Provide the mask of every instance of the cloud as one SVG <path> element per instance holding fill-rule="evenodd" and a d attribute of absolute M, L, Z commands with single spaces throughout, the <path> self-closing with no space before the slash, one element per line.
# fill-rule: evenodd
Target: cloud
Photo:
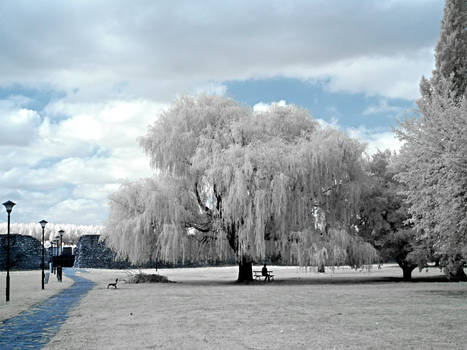
<path fill-rule="evenodd" d="M 390 113 L 396 115 L 400 114 L 406 110 L 404 107 L 398 106 L 390 105 L 386 99 L 385 99 L 378 101 L 380 102 L 376 105 L 371 105 L 367 106 L 363 112 L 363 115 L 372 115 L 384 113 Z"/>
<path fill-rule="evenodd" d="M 333 66 L 324 68 L 321 74 L 324 76 L 329 76 L 330 80 L 326 85 L 330 91 L 335 92 L 341 91 L 355 93 L 364 93 L 370 95 L 380 95 L 389 98 L 415 99 L 419 97 L 418 83 L 422 75 L 428 75 L 434 67 L 434 58 L 432 48 L 428 47 L 413 52 L 409 55 L 377 56 L 378 57 L 364 56 L 349 60 L 339 62 Z"/>
<path fill-rule="evenodd" d="M 106 150 L 115 150 L 119 147 L 135 147 L 137 138 L 143 135 L 146 131 L 147 126 L 154 121 L 157 116 L 163 109 L 168 107 L 168 104 L 160 103 L 143 99 L 137 99 L 133 100 L 114 100 L 90 103 L 86 102 L 69 102 L 66 100 L 61 100 L 50 104 L 45 108 L 45 112 L 51 120 L 58 116 L 66 116 L 65 120 L 52 126 L 54 133 L 65 139 L 84 144 L 93 143 L 99 147 Z"/>
<path fill-rule="evenodd" d="M 137 142 L 137 138 L 145 134 L 148 126 L 166 106 L 145 100 L 138 99 L 130 101 L 110 101 L 99 103 L 69 103 L 64 100 L 50 103 L 44 110 L 44 118 L 34 131 L 38 135 L 27 148 L 10 143 L 1 150 L 6 153 L 0 165 L 0 192 L 18 202 L 20 219 L 25 222 L 32 221 L 28 216 L 40 211 L 40 207 L 50 207 L 47 213 L 51 215 L 50 219 L 57 221 L 59 215 L 61 222 L 95 224 L 102 224 L 106 219 L 107 211 L 106 207 L 108 194 L 116 190 L 123 179 L 132 180 L 150 176 L 152 173 L 145 155 Z M 79 204 L 83 204 L 80 215 L 75 215 Z"/>
<path fill-rule="evenodd" d="M 202 94 L 215 95 L 224 96 L 227 90 L 227 89 L 226 85 L 222 84 L 216 83 L 211 82 L 211 83 L 204 84 L 197 87 L 196 87 L 195 91 L 194 91 L 196 95 Z"/>
<path fill-rule="evenodd" d="M 24 147 L 32 143 L 38 137 L 37 128 L 40 123 L 40 116 L 36 111 L 20 107 L 27 100 L 15 98 L 12 100 L 0 100 L 0 146 L 11 145 Z"/>
<path fill-rule="evenodd" d="M 323 129 L 324 128 L 328 128 L 341 129 L 341 128 L 336 118 L 332 118 L 330 122 L 327 121 L 320 118 L 317 119 L 317 121 Z"/>
<path fill-rule="evenodd" d="M 269 110 L 270 110 L 270 108 L 274 106 L 278 106 L 282 107 L 287 106 L 287 104 L 285 100 L 275 101 L 277 102 L 266 103 L 260 102 L 254 105 L 253 107 L 253 111 L 258 113 L 259 112 L 265 112 Z"/>
<path fill-rule="evenodd" d="M 79 198 L 75 199 L 66 199 L 56 204 L 48 209 L 46 216 L 53 217 L 55 223 L 76 223 L 76 218 L 79 218 L 80 222 L 90 223 L 102 221 L 102 216 L 107 214 L 107 210 L 103 210 L 102 204 L 98 201 L 85 198 Z"/>
<path fill-rule="evenodd" d="M 0 193 L 3 198 L 17 201 L 16 220 L 28 222 L 45 217 L 48 221 L 84 224 L 102 224 L 107 217 L 106 195 L 117 187 L 121 179 L 137 179 L 151 175 L 147 159 L 136 142 L 137 138 L 145 134 L 147 127 L 176 96 L 187 93 L 226 94 L 225 82 L 281 76 L 322 83 L 327 91 L 366 94 L 381 98 L 381 104 L 368 107 L 364 114 L 370 115 L 379 111 L 396 112 L 385 100 L 395 97 L 413 99 L 418 96 L 418 82 L 422 74 L 429 75 L 433 66 L 433 47 L 438 37 L 442 6 L 438 0 L 417 1 L 330 0 L 306 1 L 247 1 L 225 2 L 209 0 L 202 6 L 191 1 L 178 1 L 174 4 L 144 0 L 129 4 L 124 0 L 82 1 L 73 5 L 62 1 L 29 2 L 0 2 L 0 128 Z M 361 128 L 349 131 L 369 144 L 369 150 L 387 146 L 396 148 L 397 144 L 388 131 Z M 333 126 L 338 126 L 339 111 L 329 109 Z M 256 111 L 267 109 L 269 104 L 260 103 L 254 106 Z M 18 86 L 26 91 L 3 92 Z M 40 92 L 33 97 L 32 90 Z"/>
<path fill-rule="evenodd" d="M 349 136 L 357 139 L 361 142 L 367 145 L 366 149 L 366 153 L 370 155 L 377 153 L 379 151 L 383 151 L 387 149 L 394 151 L 399 151 L 403 143 L 397 139 L 392 131 L 387 131 L 376 128 L 377 129 L 369 129 L 363 126 L 357 128 L 347 128 L 345 131 Z"/>
<path fill-rule="evenodd" d="M 3 19 L 0 23 L 0 34 L 3 39 L 0 43 L 0 84 L 48 84 L 67 91 L 70 99 L 98 100 L 109 96 L 127 98 L 143 97 L 166 102 L 178 94 L 192 92 L 211 82 L 222 85 L 222 81 L 279 76 L 306 79 L 326 77 L 330 79 L 329 88 L 335 91 L 356 91 L 390 97 L 414 97 L 417 93 L 415 86 L 422 74 L 430 74 L 433 64 L 431 51 L 438 37 L 442 4 L 438 1 L 391 1 L 351 0 L 343 2 L 332 0 L 328 1 L 303 1 L 286 3 L 281 1 L 249 1 L 227 2 L 209 1 L 202 7 L 190 1 L 182 1 L 169 5 L 162 2 L 140 1 L 129 6 L 126 1 L 81 1 L 77 7 L 60 1 L 50 1 L 45 3 L 15 2 L 3 2 L 0 6 Z"/>

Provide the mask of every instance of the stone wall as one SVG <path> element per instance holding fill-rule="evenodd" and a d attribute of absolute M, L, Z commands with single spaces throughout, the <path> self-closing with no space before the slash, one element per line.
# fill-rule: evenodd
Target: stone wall
<path fill-rule="evenodd" d="M 105 242 L 100 241 L 100 235 L 82 235 L 79 239 L 74 252 L 75 256 L 74 267 L 79 268 L 101 268 L 116 269 L 139 268 L 161 268 L 184 267 L 218 266 L 228 264 L 236 264 L 234 256 L 233 258 L 222 261 L 213 259 L 204 262 L 180 261 L 177 263 L 158 262 L 150 261 L 146 263 L 135 265 L 131 264 L 128 260 L 116 260 L 117 253 L 106 246 Z"/>
<path fill-rule="evenodd" d="M 131 264 L 127 261 L 118 261 L 116 258 L 116 253 L 106 246 L 105 243 L 99 240 L 100 235 L 84 235 L 79 238 L 75 252 L 75 258 L 74 267 L 81 268 L 113 268 L 122 269 L 131 267 Z"/>
<path fill-rule="evenodd" d="M 20 270 L 39 269 L 41 268 L 42 254 L 42 245 L 40 241 L 30 236 L 15 234 L 10 234 L 10 270 Z M 7 234 L 0 234 L 0 270 L 6 270 L 7 250 Z M 47 267 L 49 259 L 49 254 L 47 250 L 45 252 L 45 263 Z"/>

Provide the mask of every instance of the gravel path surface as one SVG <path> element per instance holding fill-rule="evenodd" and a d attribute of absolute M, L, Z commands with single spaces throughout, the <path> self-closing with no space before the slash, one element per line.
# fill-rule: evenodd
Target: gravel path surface
<path fill-rule="evenodd" d="M 64 290 L 41 303 L 27 310 L 12 318 L 0 322 L 0 349 L 39 349 L 46 344 L 53 338 L 67 318 L 69 312 L 81 299 L 85 295 L 94 287 L 95 283 L 85 278 L 75 275 L 75 270 L 70 269 L 64 269 L 64 273 L 76 282 L 69 288 Z"/>

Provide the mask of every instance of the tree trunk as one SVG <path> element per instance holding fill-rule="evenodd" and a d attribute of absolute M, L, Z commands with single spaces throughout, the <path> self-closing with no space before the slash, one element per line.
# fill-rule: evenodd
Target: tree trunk
<path fill-rule="evenodd" d="M 417 266 L 418 265 L 408 263 L 404 261 L 398 261 L 398 263 L 400 267 L 403 271 L 403 279 L 408 281 L 411 280 L 411 276 L 412 272 Z"/>
<path fill-rule="evenodd" d="M 238 282 L 253 281 L 252 264 L 252 262 L 244 258 L 242 258 L 242 259 L 239 263 L 239 267 Z"/>
<path fill-rule="evenodd" d="M 403 266 L 405 267 L 401 267 L 403 271 L 403 279 L 406 280 L 411 280 L 411 274 L 414 269 L 412 266 Z"/>

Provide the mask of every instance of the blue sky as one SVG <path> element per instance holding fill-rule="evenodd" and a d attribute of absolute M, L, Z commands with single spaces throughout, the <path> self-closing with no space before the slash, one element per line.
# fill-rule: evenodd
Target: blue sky
<path fill-rule="evenodd" d="M 229 96 L 256 109 L 267 108 L 272 103 L 295 104 L 305 108 L 324 125 L 331 125 L 366 143 L 368 153 L 387 148 L 397 150 L 400 144 L 391 131 L 396 119 L 415 109 L 421 75 L 429 76 L 434 66 L 433 50 L 438 38 L 444 2 L 437 0 L 396 0 L 374 1 L 367 0 L 267 1 L 206 2 L 178 1 L 174 4 L 144 0 L 133 3 L 117 0 L 101 1 L 5 1 L 0 3 L 0 157 L 0 201 L 15 200 L 14 218 L 15 222 L 36 222 L 44 218 L 51 223 L 104 224 L 107 217 L 107 197 L 124 179 L 133 180 L 151 175 L 148 162 L 137 143 L 137 138 L 145 133 L 149 124 L 178 96 L 185 94 L 213 93 Z"/>
<path fill-rule="evenodd" d="M 397 126 L 396 118 L 402 118 L 405 111 L 412 111 L 416 106 L 413 99 L 393 98 L 386 98 L 379 96 L 370 96 L 363 93 L 331 92 L 326 90 L 325 83 L 317 81 L 306 81 L 290 78 L 277 77 L 272 79 L 236 81 L 226 82 L 226 95 L 251 106 L 261 103 L 268 104 L 282 100 L 289 104 L 294 104 L 308 109 L 315 118 L 321 119 L 329 123 L 337 123 L 344 128 L 357 128 L 363 125 L 368 128 L 386 130 L 391 130 L 391 126 Z"/>

